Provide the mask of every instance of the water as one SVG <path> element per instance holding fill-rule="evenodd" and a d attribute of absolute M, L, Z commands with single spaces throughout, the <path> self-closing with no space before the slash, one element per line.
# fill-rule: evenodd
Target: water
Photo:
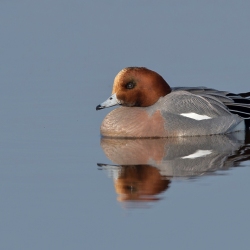
<path fill-rule="evenodd" d="M 104 117 L 112 109 L 95 112 L 95 107 L 110 96 L 114 76 L 122 68 L 128 66 L 145 66 L 158 72 L 173 86 L 203 86 L 236 92 L 249 92 L 250 39 L 249 22 L 249 3 L 232 2 L 212 4 L 194 1 L 181 3 L 116 1 L 117 2 L 49 1 L 0 1 L 0 73 L 1 77 L 0 106 L 1 121 L 0 126 L 0 184 L 1 223 L 0 249 L 148 249 L 212 249 L 248 249 L 250 241 L 248 236 L 250 203 L 248 197 L 250 168 L 249 153 L 249 138 L 242 134 L 195 139 L 131 141 L 104 140 L 100 138 L 99 127 Z"/>

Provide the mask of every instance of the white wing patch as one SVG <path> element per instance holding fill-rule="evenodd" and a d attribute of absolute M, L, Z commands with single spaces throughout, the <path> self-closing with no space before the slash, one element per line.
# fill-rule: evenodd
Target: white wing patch
<path fill-rule="evenodd" d="M 212 153 L 212 150 L 197 150 L 196 152 L 187 156 L 181 157 L 183 159 L 189 159 L 187 158 L 192 159 L 200 157 L 203 157 Z"/>
<path fill-rule="evenodd" d="M 180 115 L 193 119 L 198 120 L 210 119 L 213 118 L 206 115 L 201 115 L 194 113 L 181 113 Z"/>

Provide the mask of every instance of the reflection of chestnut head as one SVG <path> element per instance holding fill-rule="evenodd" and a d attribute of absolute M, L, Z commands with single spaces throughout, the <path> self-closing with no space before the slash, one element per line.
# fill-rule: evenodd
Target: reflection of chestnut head
<path fill-rule="evenodd" d="M 138 201 L 152 201 L 160 199 L 155 196 L 166 190 L 169 186 L 171 180 L 164 179 L 160 174 L 157 168 L 151 166 L 145 165 L 131 165 L 129 166 L 123 166 L 119 173 L 118 179 L 115 179 L 115 187 L 116 191 L 119 195 L 118 200 L 121 201 L 127 201 L 131 200 Z"/>

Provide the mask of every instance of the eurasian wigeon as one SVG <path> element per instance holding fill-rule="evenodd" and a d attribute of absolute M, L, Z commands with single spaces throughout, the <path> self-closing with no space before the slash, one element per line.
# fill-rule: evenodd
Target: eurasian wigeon
<path fill-rule="evenodd" d="M 108 114 L 103 121 L 101 127 L 101 132 L 102 136 L 113 137 L 137 138 L 191 136 L 219 134 L 224 134 L 249 129 L 250 123 L 250 92 L 247 93 L 233 94 L 227 91 L 220 91 L 203 87 L 183 87 L 171 88 L 165 80 L 158 73 L 143 67 L 128 67 L 120 71 L 115 78 L 113 87 L 112 94 L 108 99 L 96 107 L 97 110 L 117 105 L 121 105 L 122 107 L 115 109 Z"/>

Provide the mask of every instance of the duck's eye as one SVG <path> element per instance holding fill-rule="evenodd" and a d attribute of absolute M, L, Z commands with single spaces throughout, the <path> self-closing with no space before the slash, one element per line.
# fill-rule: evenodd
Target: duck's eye
<path fill-rule="evenodd" d="M 125 87 L 127 88 L 125 89 L 133 89 L 135 87 L 135 83 L 133 82 L 128 82 Z"/>

